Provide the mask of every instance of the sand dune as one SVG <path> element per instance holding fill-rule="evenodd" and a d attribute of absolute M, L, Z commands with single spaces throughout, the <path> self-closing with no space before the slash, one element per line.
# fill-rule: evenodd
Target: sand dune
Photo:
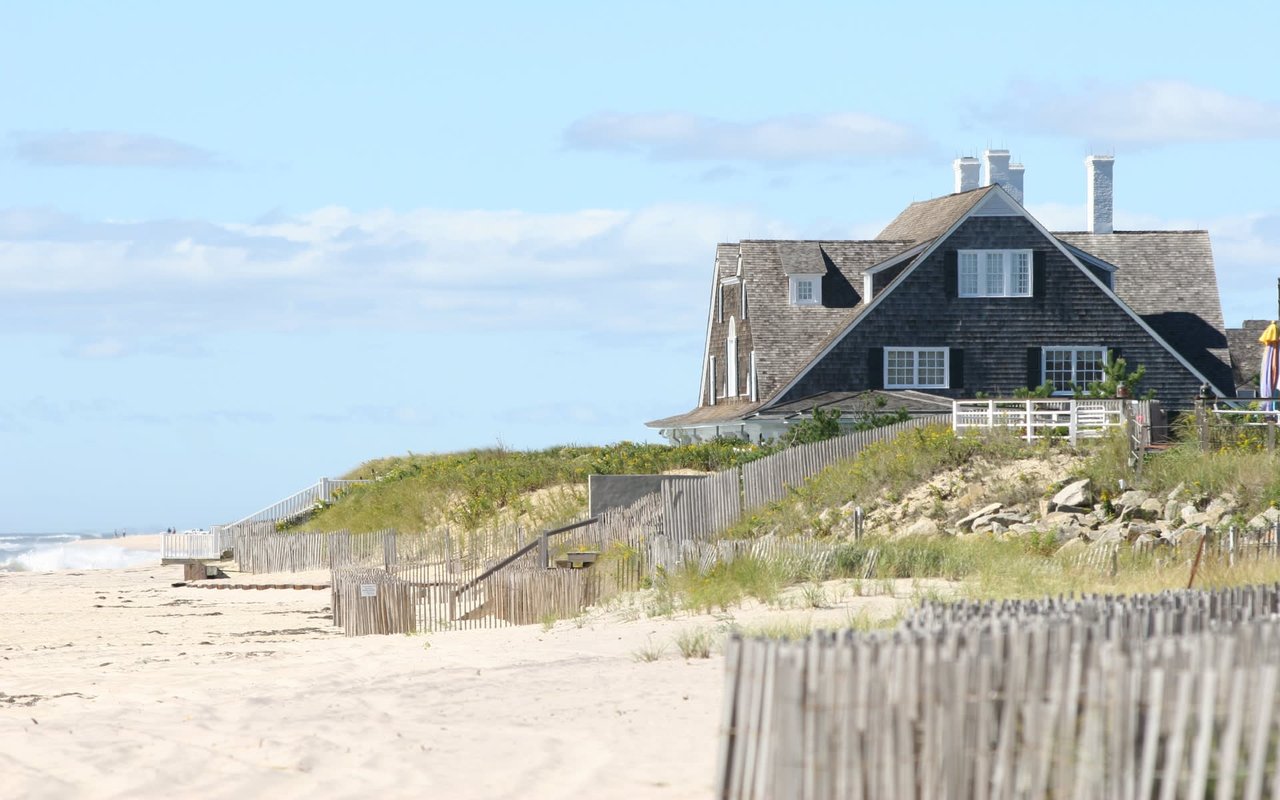
<path fill-rule="evenodd" d="M 718 625 L 715 617 L 646 618 L 636 608 L 602 612 L 554 625 L 403 636 L 347 638 L 329 624 L 327 591 L 289 590 L 212 591 L 169 585 L 181 578 L 180 566 L 0 575 L 0 766 L 5 796 L 134 798 L 192 793 L 204 797 L 276 797 L 679 798 L 711 795 L 723 666 L 719 658 L 684 661 L 672 641 L 683 628 Z M 633 657 L 650 643 L 666 646 L 666 656 L 649 664 Z M 889 597 L 849 601 L 885 614 L 896 605 Z M 734 613 L 741 620 L 782 613 L 759 608 Z M 848 618 L 849 604 L 819 613 L 837 621 Z M 296 576 L 273 576 L 277 582 L 301 582 Z"/>

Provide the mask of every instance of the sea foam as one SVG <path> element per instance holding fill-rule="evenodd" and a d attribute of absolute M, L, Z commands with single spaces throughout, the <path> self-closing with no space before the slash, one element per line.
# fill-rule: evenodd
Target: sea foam
<path fill-rule="evenodd" d="M 23 571 L 38 572 L 62 570 L 99 569 L 119 568 L 158 563 L 162 554 L 157 550 L 126 549 L 101 540 L 85 540 L 61 544 L 38 546 L 0 560 L 0 571 Z"/>

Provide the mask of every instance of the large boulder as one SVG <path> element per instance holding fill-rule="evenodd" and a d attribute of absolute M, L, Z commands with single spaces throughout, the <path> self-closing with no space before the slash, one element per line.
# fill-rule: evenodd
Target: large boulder
<path fill-rule="evenodd" d="M 1056 510 L 1086 510 L 1092 503 L 1092 485 L 1090 479 L 1086 478 L 1071 482 L 1058 491 L 1052 499 L 1052 504 Z"/>
<path fill-rule="evenodd" d="M 1130 510 L 1130 518 L 1139 519 L 1150 521 L 1158 520 L 1162 518 L 1164 510 L 1161 502 L 1153 498 L 1149 498 Z"/>
<path fill-rule="evenodd" d="M 1127 541 L 1126 532 L 1123 526 L 1119 525 L 1111 525 L 1097 531 L 1096 535 L 1092 537 L 1092 543 L 1097 544 L 1116 544 Z"/>
<path fill-rule="evenodd" d="M 995 513 L 1003 508 L 1003 504 L 999 503 L 991 503 L 971 512 L 956 522 L 957 527 L 970 527 L 975 520 Z"/>
<path fill-rule="evenodd" d="M 1206 525 L 1215 526 L 1225 517 L 1234 512 L 1234 504 L 1223 498 L 1214 498 L 1205 509 L 1203 513 Z"/>
<path fill-rule="evenodd" d="M 927 517 L 922 517 L 904 528 L 899 528 L 897 533 L 894 538 L 902 538 L 914 536 L 932 537 L 940 535 L 942 531 L 940 527 L 936 521 Z"/>
<path fill-rule="evenodd" d="M 1151 499 L 1149 494 L 1140 490 L 1129 490 L 1120 495 L 1114 502 L 1117 507 L 1128 508 L 1138 508 Z"/>
<path fill-rule="evenodd" d="M 1257 530 L 1262 530 L 1274 527 L 1280 519 L 1280 509 L 1271 507 L 1254 516 L 1247 524 L 1250 529 Z"/>
<path fill-rule="evenodd" d="M 1159 538 L 1162 532 L 1160 528 L 1156 525 L 1140 521 L 1134 521 L 1128 524 L 1127 538 L 1131 541 L 1135 541 L 1144 537 L 1152 539 Z"/>

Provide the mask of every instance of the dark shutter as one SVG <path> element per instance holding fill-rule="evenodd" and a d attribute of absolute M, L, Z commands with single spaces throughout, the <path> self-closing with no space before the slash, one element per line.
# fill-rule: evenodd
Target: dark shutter
<path fill-rule="evenodd" d="M 964 377 L 964 349 L 952 348 L 949 351 L 949 366 L 950 388 L 962 390 L 965 388 Z"/>
<path fill-rule="evenodd" d="M 1123 358 L 1123 353 L 1121 348 L 1117 347 L 1113 347 L 1111 348 L 1107 348 L 1107 363 L 1111 364 L 1122 358 Z"/>
<path fill-rule="evenodd" d="M 1042 348 L 1036 347 L 1027 347 L 1027 388 L 1033 390 L 1043 382 L 1042 371 Z"/>
<path fill-rule="evenodd" d="M 868 369 L 867 382 L 867 388 L 872 389 L 882 389 L 884 385 L 884 349 L 878 347 L 868 348 L 867 371 Z"/>
<path fill-rule="evenodd" d="M 944 272 L 944 290 L 946 298 L 953 298 L 958 297 L 958 252 L 954 249 L 944 250 L 943 256 Z"/>
<path fill-rule="evenodd" d="M 1034 298 L 1041 299 L 1046 297 L 1046 270 L 1047 253 L 1043 251 L 1033 251 L 1032 286 L 1032 294 Z"/>

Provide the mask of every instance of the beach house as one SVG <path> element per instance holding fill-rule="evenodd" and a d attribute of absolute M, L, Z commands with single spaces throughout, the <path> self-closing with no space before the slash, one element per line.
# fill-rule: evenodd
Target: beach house
<path fill-rule="evenodd" d="M 1221 398 L 1235 396 L 1232 358 L 1221 308 L 1208 231 L 1118 231 L 1113 226 L 1113 156 L 1087 157 L 1085 229 L 1052 233 L 1024 208 L 1024 169 L 1004 150 L 987 150 L 982 157 L 954 161 L 954 193 L 908 205 L 875 239 L 851 241 L 746 240 L 717 245 L 696 406 L 687 412 L 646 423 L 676 442 L 724 435 L 768 439 L 821 406 L 854 410 L 873 393 L 878 407 L 916 412 L 950 411 L 951 399 L 1009 395 L 1050 382 L 1054 394 L 1065 395 L 1102 378 L 1107 363 L 1122 356 L 1130 368 L 1145 367 L 1145 376 L 1135 393 L 1152 391 L 1167 409 L 1186 408 L 1202 391 Z"/>

